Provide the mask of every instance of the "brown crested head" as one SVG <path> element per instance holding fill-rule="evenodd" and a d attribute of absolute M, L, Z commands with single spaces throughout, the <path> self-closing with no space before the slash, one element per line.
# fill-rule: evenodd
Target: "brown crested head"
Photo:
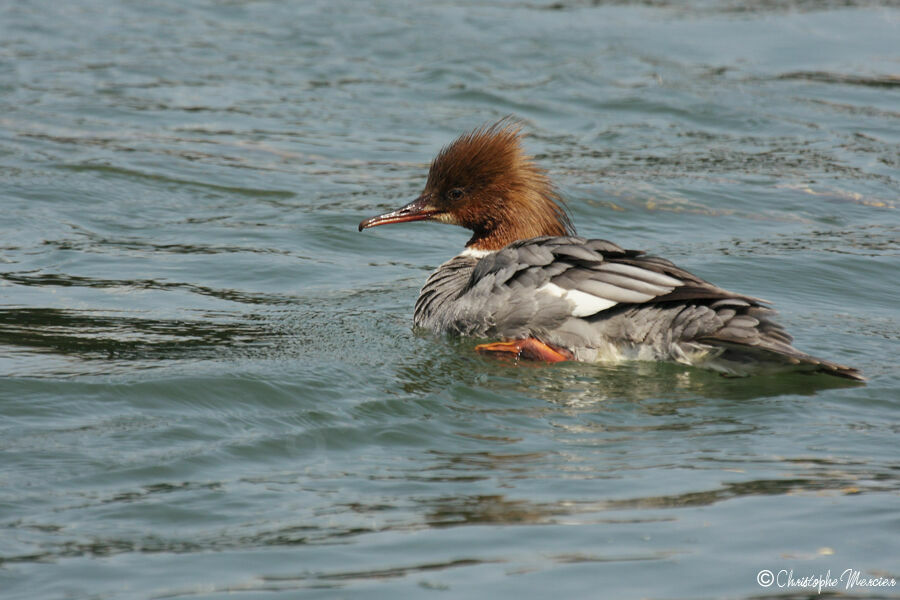
<path fill-rule="evenodd" d="M 522 148 L 520 127 L 507 118 L 492 125 L 485 126 L 463 135 L 442 150 L 432 162 L 425 187 L 419 198 L 401 209 L 361 222 L 360 229 L 381 224 L 417 220 L 432 220 L 459 225 L 474 231 L 466 247 L 483 250 L 497 250 L 515 241 L 546 235 L 566 235 L 574 232 L 562 200 L 544 171 L 538 167 Z"/>

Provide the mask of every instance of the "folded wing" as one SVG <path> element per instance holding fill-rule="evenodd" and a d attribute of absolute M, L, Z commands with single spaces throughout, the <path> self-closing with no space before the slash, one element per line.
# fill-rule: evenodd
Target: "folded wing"
<path fill-rule="evenodd" d="M 481 260 L 473 272 L 466 292 L 478 290 L 495 294 L 511 291 L 553 296 L 567 301 L 570 316 L 585 318 L 624 305 L 697 300 L 740 299 L 751 304 L 762 304 L 762 300 L 726 291 L 701 279 L 664 259 L 645 255 L 640 251 L 626 250 L 606 240 L 587 240 L 576 237 L 544 237 L 516 243 Z"/>

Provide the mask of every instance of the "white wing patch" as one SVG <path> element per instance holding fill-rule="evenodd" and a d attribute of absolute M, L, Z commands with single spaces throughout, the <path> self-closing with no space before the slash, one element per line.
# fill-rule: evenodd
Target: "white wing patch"
<path fill-rule="evenodd" d="M 538 292 L 545 292 L 570 301 L 573 305 L 571 315 L 577 317 L 587 317 L 620 304 L 641 304 L 672 292 L 675 288 L 685 284 L 681 280 L 634 266 L 614 263 L 605 263 L 593 271 L 594 277 L 583 271 L 560 275 L 566 281 L 560 281 L 565 287 L 556 283 L 548 282 L 537 289 Z"/>
<path fill-rule="evenodd" d="M 590 294 L 576 290 L 567 290 L 555 284 L 547 282 L 535 291 L 548 293 L 558 297 L 566 299 L 572 302 L 574 306 L 571 314 L 576 317 L 580 317 L 589 316 L 601 311 L 615 306 L 617 302 Z"/>

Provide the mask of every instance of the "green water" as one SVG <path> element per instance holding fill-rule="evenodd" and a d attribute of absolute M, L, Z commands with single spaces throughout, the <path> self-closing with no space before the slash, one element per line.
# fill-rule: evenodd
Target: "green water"
<path fill-rule="evenodd" d="M 757 584 L 759 571 L 793 570 L 794 579 L 860 569 L 864 577 L 900 577 L 900 357 L 900 78 L 900 9 L 894 2 L 382 2 L 81 2 L 0 3 L 0 597 L 6 599 L 279 598 L 724 598 L 899 597 L 900 587 L 810 588 Z M 863 369 L 868 385 L 801 374 L 737 380 L 675 365 L 516 365 L 477 356 L 471 342 L 433 338 L 411 331 L 412 304 L 429 271 L 462 248 L 467 232 L 431 223 L 356 231 L 357 222 L 416 197 L 434 152 L 461 132 L 510 113 L 523 120 L 529 149 L 560 186 L 580 233 L 661 254 L 721 286 L 774 301 L 800 349 Z"/>

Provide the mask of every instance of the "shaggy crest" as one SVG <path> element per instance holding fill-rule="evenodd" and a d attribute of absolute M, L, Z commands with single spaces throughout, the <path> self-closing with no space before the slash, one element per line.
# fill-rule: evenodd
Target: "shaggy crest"
<path fill-rule="evenodd" d="M 444 220 L 471 229 L 474 234 L 467 247 L 484 250 L 497 250 L 515 241 L 541 236 L 573 235 L 574 231 L 563 202 L 544 171 L 522 149 L 520 125 L 508 119 L 503 119 L 492 125 L 485 126 L 463 135 L 442 150 L 431 164 L 425 191 L 448 214 Z"/>

